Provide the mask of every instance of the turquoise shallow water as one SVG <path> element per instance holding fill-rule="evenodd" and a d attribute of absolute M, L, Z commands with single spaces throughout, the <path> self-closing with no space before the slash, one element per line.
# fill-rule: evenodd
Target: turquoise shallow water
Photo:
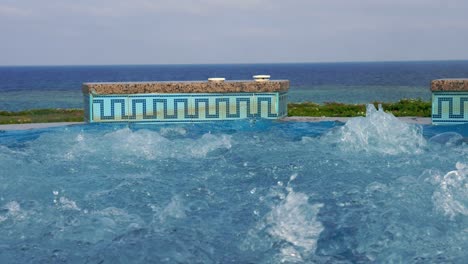
<path fill-rule="evenodd" d="M 367 117 L 352 119 L 346 124 L 332 122 L 308 123 L 262 121 L 154 126 L 142 125 L 89 125 L 27 131 L 0 131 L 0 263 L 316 263 L 374 263 L 391 262 L 414 263 L 466 263 L 468 242 L 468 166 L 468 125 L 437 127 L 408 125 L 383 112 L 369 109 Z"/>

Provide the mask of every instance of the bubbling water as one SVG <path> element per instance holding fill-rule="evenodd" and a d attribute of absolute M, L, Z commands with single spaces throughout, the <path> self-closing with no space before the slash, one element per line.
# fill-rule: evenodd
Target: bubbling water
<path fill-rule="evenodd" d="M 282 263 L 302 262 L 307 258 L 314 254 L 320 234 L 324 228 L 319 220 L 317 220 L 317 215 L 323 204 L 318 203 L 314 204 L 309 204 L 309 196 L 300 192 L 295 192 L 290 185 L 296 178 L 298 174 L 293 174 L 290 178 L 286 187 L 284 187 L 282 182 L 278 182 L 278 186 L 272 188 L 267 197 L 279 199 L 279 203 L 274 203 L 270 205 L 270 210 L 257 224 L 255 228 L 249 231 L 249 235 L 244 242 L 243 249 L 248 250 L 257 249 L 258 247 L 265 246 L 265 241 L 279 245 L 274 258 L 267 261 L 278 261 Z"/>
<path fill-rule="evenodd" d="M 468 181 L 467 177 L 468 173 L 468 165 L 458 162 L 456 165 L 456 170 L 451 171 L 443 176 L 439 175 L 435 175 L 432 180 L 432 181 L 437 187 L 432 197 L 437 210 L 448 216 L 452 219 L 459 215 L 464 216 L 468 216 Z"/>
<path fill-rule="evenodd" d="M 0 263 L 58 262 L 81 263 L 85 260 L 94 263 L 333 263 L 464 263 L 466 259 L 468 213 L 466 127 L 424 127 L 403 123 L 391 115 L 369 106 L 367 117 L 352 119 L 347 124 L 333 123 L 245 122 L 220 124 L 153 126 L 94 125 L 0 134 Z"/>
<path fill-rule="evenodd" d="M 315 218 L 323 204 L 318 204 L 310 205 L 308 202 L 309 197 L 303 193 L 297 193 L 290 189 L 283 202 L 272 208 L 272 211 L 266 216 L 265 221 L 268 227 L 266 232 L 276 239 L 283 242 L 280 251 L 280 256 L 281 262 L 297 262 L 302 261 L 304 257 L 314 253 L 316 248 L 319 236 L 323 229 L 322 223 Z"/>
<path fill-rule="evenodd" d="M 366 117 L 358 117 L 350 119 L 346 124 L 328 135 L 332 141 L 339 145 L 341 149 L 345 151 L 364 152 L 373 152 L 391 155 L 395 155 L 405 153 L 416 154 L 421 153 L 426 143 L 422 133 L 422 127 L 402 122 L 390 113 L 386 113 L 380 105 L 378 111 L 372 104 L 368 104 L 366 112 Z"/>

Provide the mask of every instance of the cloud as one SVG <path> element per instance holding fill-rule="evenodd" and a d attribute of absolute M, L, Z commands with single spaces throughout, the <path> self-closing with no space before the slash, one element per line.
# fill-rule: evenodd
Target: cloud
<path fill-rule="evenodd" d="M 153 14 L 176 14 L 199 15 L 212 15 L 218 12 L 235 11 L 243 11 L 254 10 L 258 8 L 268 8 L 269 4 L 269 0 L 225 0 L 221 1 L 217 0 L 161 0 L 157 1 L 145 0 L 111 0 L 91 1 L 87 0 L 77 1 L 69 1 L 67 2 L 55 0 L 55 10 L 66 10 L 71 13 L 78 13 L 83 15 L 109 17 L 129 17 Z"/>
<path fill-rule="evenodd" d="M 32 13 L 31 11 L 26 9 L 22 9 L 17 7 L 8 6 L 0 5 L 0 16 L 11 17 L 27 17 L 31 15 Z"/>
<path fill-rule="evenodd" d="M 0 42 L 0 64 L 53 63 L 59 64 L 88 63 L 194 63 L 282 61 L 332 61 L 455 58 L 466 58 L 466 50 L 468 19 L 465 13 L 468 8 L 468 0 L 315 0 L 93 0 L 0 0 L 0 35 L 5 36 L 5 41 Z"/>

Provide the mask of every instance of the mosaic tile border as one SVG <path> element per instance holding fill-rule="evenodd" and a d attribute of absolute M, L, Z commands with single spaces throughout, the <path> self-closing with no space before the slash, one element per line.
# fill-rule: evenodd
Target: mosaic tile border
<path fill-rule="evenodd" d="M 275 119 L 283 117 L 287 115 L 287 92 L 280 93 L 247 93 L 193 94 L 140 94 L 118 95 L 93 95 L 85 96 L 85 104 L 89 105 L 89 109 L 85 115 L 89 117 L 87 122 L 142 122 L 146 123 L 153 122 L 199 122 L 233 120 L 248 118 L 258 118 Z"/>
<path fill-rule="evenodd" d="M 432 92 L 432 124 L 463 124 L 468 122 L 468 92 Z"/>

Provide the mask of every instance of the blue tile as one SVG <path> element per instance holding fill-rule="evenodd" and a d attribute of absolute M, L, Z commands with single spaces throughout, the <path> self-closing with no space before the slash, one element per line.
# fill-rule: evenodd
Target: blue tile
<path fill-rule="evenodd" d="M 468 92 L 434 92 L 432 96 L 432 120 L 433 124 L 460 124 L 468 122 Z"/>
<path fill-rule="evenodd" d="M 222 120 L 233 120 L 245 118 L 262 118 L 275 119 L 287 115 L 287 93 L 227 93 L 225 94 L 143 94 L 121 95 L 96 95 L 92 97 L 85 98 L 85 103 L 90 104 L 89 117 L 89 122 L 173 122 L 213 121 Z"/>

